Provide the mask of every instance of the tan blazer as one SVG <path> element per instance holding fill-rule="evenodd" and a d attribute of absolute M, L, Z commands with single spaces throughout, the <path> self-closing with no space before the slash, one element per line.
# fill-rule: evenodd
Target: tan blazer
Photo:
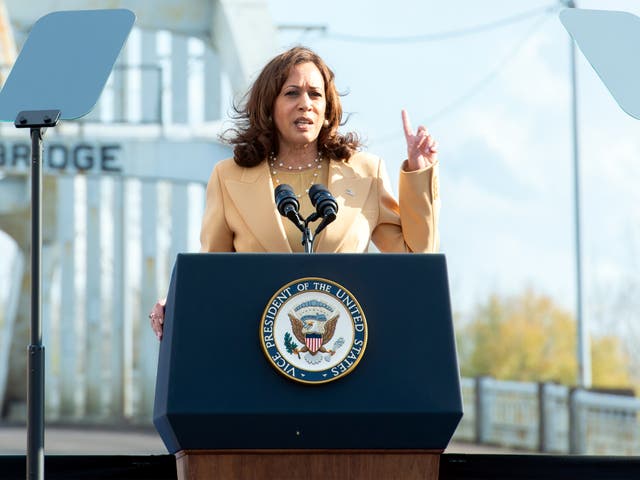
<path fill-rule="evenodd" d="M 437 223 L 439 207 L 437 165 L 413 172 L 400 171 L 399 204 L 392 195 L 384 163 L 379 157 L 366 153 L 357 153 L 347 162 L 330 161 L 327 187 L 335 197 L 339 207 L 337 219 L 318 235 L 315 242 L 315 252 L 365 252 L 371 240 L 382 252 L 436 252 L 438 245 Z M 277 211 L 274 200 L 274 187 L 267 162 L 252 168 L 239 167 L 231 158 L 216 164 L 208 184 L 206 204 L 201 233 L 201 252 L 291 252 L 282 222 L 286 220 Z"/>

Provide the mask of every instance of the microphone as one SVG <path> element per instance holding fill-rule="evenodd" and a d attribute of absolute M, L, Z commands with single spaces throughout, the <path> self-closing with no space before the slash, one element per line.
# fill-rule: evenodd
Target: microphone
<path fill-rule="evenodd" d="M 316 209 L 317 214 L 326 221 L 327 224 L 333 221 L 337 217 L 338 206 L 336 201 L 327 188 L 320 184 L 313 184 L 309 190 L 309 196 L 312 204 Z"/>
<path fill-rule="evenodd" d="M 337 202 L 327 188 L 320 184 L 313 184 L 309 190 L 309 196 L 312 204 L 316 209 L 316 218 L 323 218 L 315 233 L 317 235 L 332 222 L 336 219 L 338 208 Z"/>
<path fill-rule="evenodd" d="M 299 202 L 291 186 L 287 184 L 281 184 L 276 187 L 274 192 L 275 202 L 279 213 L 284 216 L 290 219 L 300 230 L 304 232 L 304 225 L 299 214 Z"/>

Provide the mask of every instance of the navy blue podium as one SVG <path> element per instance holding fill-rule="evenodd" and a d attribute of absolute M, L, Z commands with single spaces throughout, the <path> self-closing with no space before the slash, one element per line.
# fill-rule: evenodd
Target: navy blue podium
<path fill-rule="evenodd" d="M 153 422 L 169 451 L 177 456 L 179 478 L 232 478 L 294 476 L 317 478 L 370 478 L 383 478 L 387 472 L 395 478 L 437 478 L 439 454 L 445 449 L 463 414 L 445 258 L 442 254 L 266 254 L 213 253 L 177 255 L 167 302 L 164 336 L 160 348 Z M 332 382 L 313 385 L 298 383 L 275 369 L 267 357 L 260 340 L 260 322 L 275 292 L 301 278 L 323 278 L 344 287 L 356 298 L 366 318 L 369 339 L 361 359 L 351 373 Z"/>

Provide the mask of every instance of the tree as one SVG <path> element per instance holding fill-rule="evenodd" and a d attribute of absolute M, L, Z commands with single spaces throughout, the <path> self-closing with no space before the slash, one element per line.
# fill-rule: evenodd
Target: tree
<path fill-rule="evenodd" d="M 640 277 L 638 273 L 640 266 L 637 246 L 640 242 L 640 228 L 635 224 L 625 237 L 626 246 L 622 245 L 623 255 L 627 260 L 621 276 L 614 281 L 609 278 L 595 278 L 590 287 L 592 293 L 588 307 L 594 319 L 594 323 L 599 326 L 600 330 L 612 333 L 618 338 L 620 338 L 629 362 L 629 374 L 634 384 L 640 386 L 640 351 L 637 347 L 640 343 Z"/>
<path fill-rule="evenodd" d="M 523 294 L 504 298 L 495 294 L 490 296 L 486 303 L 479 305 L 471 315 L 469 322 L 458 330 L 457 336 L 462 375 L 467 376 L 488 375 L 498 379 L 522 381 L 554 381 L 569 385 L 575 384 L 577 374 L 576 349 L 576 325 L 573 316 L 555 303 L 550 297 L 536 293 L 528 288 Z M 593 385 L 597 387 L 629 387 L 631 383 L 628 370 L 628 361 L 619 338 L 611 336 L 592 337 L 592 357 Z"/>

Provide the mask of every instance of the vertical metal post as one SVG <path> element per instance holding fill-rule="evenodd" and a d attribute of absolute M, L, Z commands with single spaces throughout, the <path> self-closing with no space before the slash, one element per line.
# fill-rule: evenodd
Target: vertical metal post
<path fill-rule="evenodd" d="M 583 315 L 582 285 L 581 238 L 580 202 L 578 122 L 577 105 L 577 80 L 575 46 L 574 40 L 570 38 L 570 56 L 572 99 L 572 132 L 573 146 L 575 225 L 575 251 L 576 273 L 576 317 L 577 339 L 577 356 L 578 374 L 577 385 L 583 388 L 589 388 L 591 384 L 591 369 L 590 342 L 586 322 Z M 569 8 L 575 8 L 575 2 L 571 0 L 564 0 L 563 3 Z"/>
<path fill-rule="evenodd" d="M 475 435 L 476 443 L 479 444 L 489 443 L 488 433 L 491 426 L 489 407 L 490 409 L 490 401 L 488 393 L 487 384 L 492 380 L 487 376 L 480 376 L 475 378 Z"/>
<path fill-rule="evenodd" d="M 538 400 L 538 411 L 539 415 L 538 426 L 538 451 L 542 453 L 546 452 L 548 448 L 547 441 L 547 417 L 548 413 L 546 401 L 546 382 L 539 382 L 537 394 Z"/>
<path fill-rule="evenodd" d="M 32 219 L 31 228 L 31 337 L 31 341 L 28 347 L 28 400 L 27 437 L 27 479 L 44 479 L 44 347 L 42 343 L 41 306 L 41 294 L 42 206 L 41 194 L 42 190 L 42 130 L 38 128 L 31 128 L 31 215 Z"/>
<path fill-rule="evenodd" d="M 573 455 L 586 453 L 586 431 L 584 423 L 585 421 L 583 409 L 581 408 L 579 396 L 582 391 L 579 387 L 569 389 L 568 405 L 569 411 L 569 454 Z"/>
<path fill-rule="evenodd" d="M 188 79 L 190 64 L 190 58 L 188 46 L 188 39 L 180 35 L 171 35 L 171 64 L 170 68 L 171 76 L 171 124 L 189 124 L 190 120 L 189 83 Z"/>
<path fill-rule="evenodd" d="M 124 365 L 125 311 L 125 290 L 126 286 L 125 277 L 125 261 L 126 255 L 129 251 L 125 245 L 125 225 L 126 215 L 124 210 L 126 202 L 124 197 L 126 188 L 124 179 L 115 179 L 113 186 L 113 199 L 112 220 L 114 228 L 113 233 L 113 270 L 111 278 L 112 298 L 110 305 L 110 312 L 112 316 L 111 349 L 110 369 L 111 373 L 111 383 L 110 402 L 112 418 L 125 419 L 124 399 L 125 385 Z"/>

